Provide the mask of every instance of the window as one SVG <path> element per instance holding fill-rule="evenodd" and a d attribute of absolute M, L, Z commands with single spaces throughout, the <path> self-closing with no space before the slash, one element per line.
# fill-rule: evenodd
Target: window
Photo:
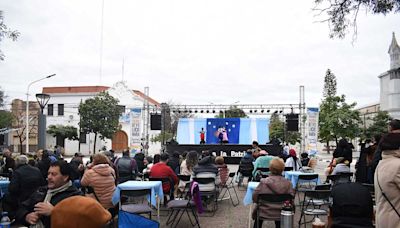
<path fill-rule="evenodd" d="M 80 132 L 79 142 L 82 143 L 86 143 L 86 134 L 84 132 Z"/>
<path fill-rule="evenodd" d="M 64 104 L 58 104 L 58 116 L 63 116 L 64 114 Z"/>
<path fill-rule="evenodd" d="M 48 116 L 53 116 L 53 111 L 54 105 L 52 104 L 48 104 L 47 113 Z"/>

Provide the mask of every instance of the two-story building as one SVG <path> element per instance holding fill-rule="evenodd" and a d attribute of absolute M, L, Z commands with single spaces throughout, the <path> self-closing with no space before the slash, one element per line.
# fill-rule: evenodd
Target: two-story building
<path fill-rule="evenodd" d="M 89 98 L 92 98 L 101 92 L 106 91 L 112 96 L 118 99 L 122 110 L 122 114 L 119 121 L 121 129 L 115 133 L 112 139 L 101 140 L 99 137 L 94 141 L 94 133 L 85 134 L 79 133 L 79 140 L 71 140 L 65 139 L 65 141 L 47 134 L 46 141 L 47 148 L 52 148 L 56 145 L 64 146 L 66 155 L 71 155 L 79 151 L 84 154 L 88 155 L 93 153 L 93 144 L 96 140 L 96 150 L 107 150 L 112 149 L 116 151 L 121 151 L 127 148 L 137 150 L 146 148 L 146 138 L 150 138 L 161 131 L 150 131 L 149 114 L 157 111 L 161 105 L 158 102 L 141 92 L 141 91 L 129 89 L 125 82 L 118 82 L 111 87 L 103 86 L 81 86 L 59 87 L 43 87 L 42 93 L 49 94 L 51 97 L 44 111 L 47 119 L 47 127 L 51 125 L 67 125 L 76 127 L 79 132 L 79 126 L 80 118 L 78 112 L 79 104 Z M 148 142 L 148 150 L 149 154 L 159 153 L 161 147 L 160 143 L 154 143 Z M 148 132 L 149 137 L 145 137 Z"/>

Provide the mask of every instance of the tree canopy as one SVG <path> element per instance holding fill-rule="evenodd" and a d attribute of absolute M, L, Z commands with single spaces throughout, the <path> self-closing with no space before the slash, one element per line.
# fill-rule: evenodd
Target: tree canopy
<path fill-rule="evenodd" d="M 8 28 L 4 21 L 3 11 L 0 10 L 0 43 L 4 38 L 8 38 L 14 41 L 16 41 L 20 34 L 17 30 L 12 30 Z M 4 60 L 5 56 L 1 50 L 0 51 L 0 61 Z"/>
<path fill-rule="evenodd" d="M 270 139 L 278 139 L 281 141 L 285 141 L 291 144 L 295 144 L 301 140 L 301 136 L 299 132 L 297 130 L 296 132 L 292 131 L 286 131 L 285 133 L 285 122 L 284 122 L 279 118 L 278 114 L 272 114 L 271 116 L 269 130 Z"/>
<path fill-rule="evenodd" d="M 64 139 L 75 140 L 79 139 L 78 138 L 78 136 L 77 132 L 78 132 L 77 128 L 72 126 L 56 125 L 50 125 L 48 128 L 47 133 L 52 135 L 54 137 L 60 137 Z"/>
<path fill-rule="evenodd" d="M 318 12 L 318 16 L 326 16 L 320 21 L 328 23 L 330 30 L 329 36 L 332 38 L 344 38 L 348 32 L 349 28 L 353 28 L 353 38 L 355 38 L 357 34 L 357 21 L 358 13 L 362 10 L 363 12 L 375 14 L 381 14 L 385 15 L 391 12 L 399 13 L 400 9 L 400 0 L 314 0 L 316 5 L 314 10 Z"/>
<path fill-rule="evenodd" d="M 10 127 L 12 124 L 13 117 L 11 112 L 4 110 L 5 104 L 5 99 L 6 97 L 3 90 L 2 90 L 0 86 L 0 129 Z"/>
<path fill-rule="evenodd" d="M 102 139 L 107 138 L 112 138 L 114 134 L 119 128 L 119 124 L 120 110 L 118 107 L 118 100 L 110 95 L 106 92 L 101 92 L 93 98 L 89 98 L 79 105 L 80 124 L 81 131 L 87 133 L 95 133 L 95 137 L 94 146 L 93 152 L 95 152 L 97 135 Z"/>
<path fill-rule="evenodd" d="M 380 135 L 384 133 L 387 133 L 388 129 L 387 127 L 390 120 L 391 119 L 387 111 L 379 111 L 376 116 L 375 115 L 372 119 L 372 123 L 366 130 L 364 134 L 364 138 L 371 138 L 375 136 L 376 135 Z"/>
<path fill-rule="evenodd" d="M 241 109 L 234 105 L 232 106 L 230 106 L 228 110 L 225 111 L 225 113 L 220 112 L 216 117 L 217 118 L 246 118 L 248 117 L 245 112 Z"/>

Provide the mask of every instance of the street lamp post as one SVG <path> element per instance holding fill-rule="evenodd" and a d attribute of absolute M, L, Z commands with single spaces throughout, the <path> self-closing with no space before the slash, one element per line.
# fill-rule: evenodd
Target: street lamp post
<path fill-rule="evenodd" d="M 52 77 L 56 75 L 57 74 L 52 74 L 34 81 L 28 84 L 27 91 L 26 96 L 27 94 L 26 101 L 26 126 L 25 130 L 26 136 L 26 153 L 29 153 L 29 90 L 31 85 L 35 83 Z"/>
<path fill-rule="evenodd" d="M 38 148 L 41 149 L 45 149 L 46 143 L 46 132 L 45 134 L 46 126 L 46 119 L 44 113 L 43 115 L 43 110 L 47 104 L 50 98 L 50 95 L 41 93 L 42 94 L 36 94 L 36 98 L 39 104 L 41 111 L 39 114 L 38 125 Z"/>

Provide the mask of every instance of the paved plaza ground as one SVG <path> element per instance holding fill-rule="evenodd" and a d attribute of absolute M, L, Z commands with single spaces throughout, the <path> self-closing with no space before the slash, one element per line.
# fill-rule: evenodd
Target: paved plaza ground
<path fill-rule="evenodd" d="M 250 205 L 246 206 L 243 205 L 243 199 L 246 193 L 245 187 L 241 187 L 237 192 L 239 197 L 239 206 L 233 207 L 230 200 L 220 201 L 218 205 L 218 209 L 215 215 L 211 217 L 205 217 L 205 215 L 200 215 L 200 223 L 201 227 L 212 228 L 221 228 L 238 227 L 243 228 L 248 227 L 248 220 Z M 315 170 L 320 176 L 321 180 L 323 181 L 327 178 L 324 174 L 324 170 L 327 166 L 331 160 L 332 156 L 325 153 L 319 156 L 317 166 Z M 186 215 L 184 215 L 178 227 L 184 228 L 188 227 L 192 227 Z M 300 215 L 300 211 L 299 207 L 296 207 L 295 219 L 295 223 L 294 227 L 299 227 L 297 225 Z M 161 223 L 161 227 L 167 227 L 165 223 L 166 223 L 167 216 L 160 216 Z M 273 222 L 265 222 L 262 227 L 274 228 L 275 226 Z M 237 171 L 237 165 L 230 165 L 229 167 L 231 172 L 233 171 Z M 322 215 L 321 220 L 327 222 L 327 217 Z M 352 171 L 354 172 L 354 161 L 352 164 Z M 311 228 L 311 223 L 306 226 Z M 160 213 L 166 215 L 166 211 Z M 304 228 L 304 225 L 300 226 Z"/>

